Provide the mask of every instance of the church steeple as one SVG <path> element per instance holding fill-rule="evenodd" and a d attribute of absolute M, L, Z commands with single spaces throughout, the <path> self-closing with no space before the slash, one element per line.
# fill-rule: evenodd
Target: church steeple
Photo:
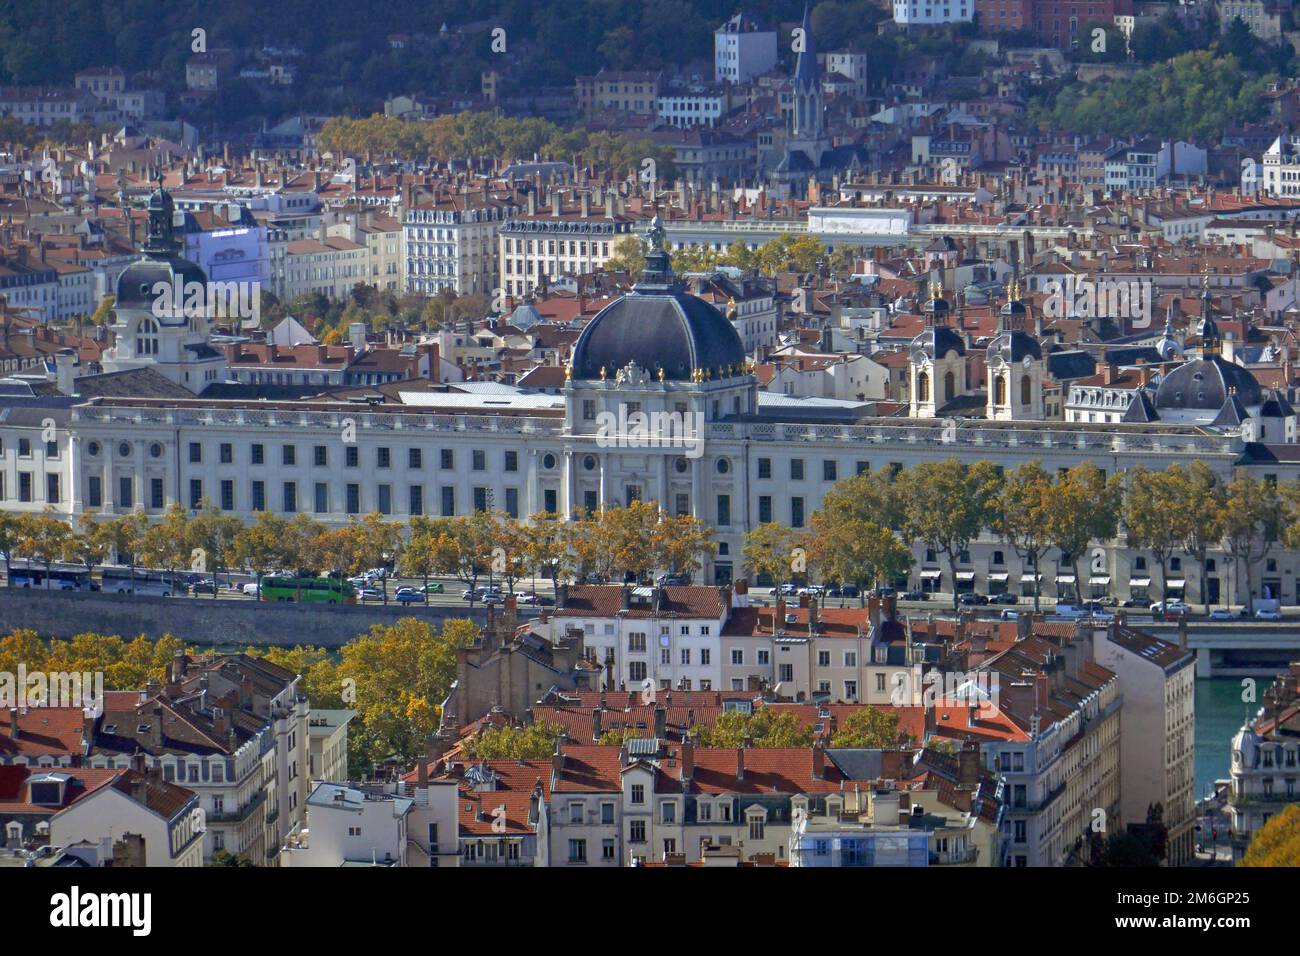
<path fill-rule="evenodd" d="M 811 21 L 810 8 L 806 2 L 801 27 L 804 46 L 798 55 L 793 80 L 794 110 L 792 120 L 792 133 L 795 138 L 818 139 L 822 136 L 824 109 L 821 90 L 821 79 Z"/>
<path fill-rule="evenodd" d="M 1212 298 L 1210 290 L 1209 268 L 1207 264 L 1202 271 L 1202 287 L 1200 320 L 1201 352 L 1204 357 L 1221 354 L 1222 341 L 1219 328 L 1213 317 Z"/>

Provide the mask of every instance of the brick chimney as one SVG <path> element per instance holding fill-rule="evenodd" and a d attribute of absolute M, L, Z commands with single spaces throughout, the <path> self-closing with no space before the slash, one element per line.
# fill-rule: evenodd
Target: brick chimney
<path fill-rule="evenodd" d="M 684 783 L 693 779 L 694 773 L 694 744 L 688 737 L 681 746 L 680 751 L 680 762 L 681 760 L 680 773 L 681 779 Z"/>
<path fill-rule="evenodd" d="M 743 782 L 746 778 L 745 761 L 745 750 L 743 746 L 736 749 L 737 762 L 736 767 L 736 779 Z"/>
<path fill-rule="evenodd" d="M 819 739 L 814 742 L 812 748 L 812 777 L 815 779 L 825 779 L 825 750 L 823 742 Z"/>
<path fill-rule="evenodd" d="M 963 742 L 958 754 L 958 784 L 972 786 L 978 784 L 980 777 L 980 755 L 979 748 L 973 739 L 967 737 Z"/>
<path fill-rule="evenodd" d="M 1036 712 L 1046 711 L 1048 707 L 1049 677 L 1047 673 L 1043 671 L 1039 671 L 1035 677 L 1035 708 Z"/>

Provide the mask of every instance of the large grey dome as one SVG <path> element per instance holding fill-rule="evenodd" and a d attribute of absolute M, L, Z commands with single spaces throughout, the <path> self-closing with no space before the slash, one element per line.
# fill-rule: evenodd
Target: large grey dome
<path fill-rule="evenodd" d="M 1259 384 L 1249 371 L 1216 355 L 1187 362 L 1165 375 L 1156 390 L 1155 405 L 1157 409 L 1217 411 L 1223 407 L 1231 388 L 1235 388 L 1235 395 L 1242 405 L 1249 407 L 1261 405 L 1262 395 Z"/>
<path fill-rule="evenodd" d="M 710 304 L 677 288 L 664 288 L 651 291 L 634 291 L 605 307 L 588 324 L 575 344 L 573 354 L 573 377 L 579 379 L 597 379 L 603 367 L 610 376 L 632 361 L 654 373 L 662 367 L 665 380 L 691 381 L 693 369 L 706 369 L 715 378 L 724 370 L 743 368 L 746 357 L 742 342 L 732 323 Z"/>

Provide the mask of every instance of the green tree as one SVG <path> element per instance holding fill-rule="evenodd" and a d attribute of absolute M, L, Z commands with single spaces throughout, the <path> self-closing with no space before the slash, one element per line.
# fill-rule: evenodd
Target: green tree
<path fill-rule="evenodd" d="M 479 734 L 465 738 L 461 743 L 466 756 L 476 760 L 512 760 L 544 759 L 554 754 L 557 737 L 564 737 L 564 729 L 558 725 L 542 722 L 521 727 L 505 726 L 484 728 Z"/>
<path fill-rule="evenodd" d="M 1182 509 L 1186 487 L 1185 475 L 1181 470 L 1153 471 L 1139 466 L 1129 471 L 1125 482 L 1122 521 L 1130 547 L 1152 552 L 1160 567 L 1161 597 L 1167 597 L 1168 558 L 1181 546 L 1185 530 L 1185 518 Z"/>
<path fill-rule="evenodd" d="M 944 556 L 955 585 L 956 563 L 983 528 L 992 524 L 996 511 L 995 505 L 1000 488 L 1000 477 L 995 466 L 988 462 L 977 462 L 969 466 L 953 457 L 935 462 L 925 462 L 909 470 L 903 489 L 903 519 L 906 536 L 922 542 L 929 548 Z M 958 608 L 958 591 L 953 587 L 953 608 Z"/>
<path fill-rule="evenodd" d="M 23 515 L 19 522 L 19 550 L 33 563 L 42 565 L 46 572 L 45 582 L 46 588 L 50 587 L 50 570 L 54 562 L 62 557 L 73 535 L 71 527 L 55 513 L 53 507 L 47 505 L 41 513 Z"/>
<path fill-rule="evenodd" d="M 236 561 L 238 550 L 238 536 L 245 526 L 239 517 L 224 513 L 211 502 L 206 500 L 201 501 L 197 512 L 188 523 L 187 533 L 191 556 L 190 568 L 205 574 L 211 571 L 213 584 L 212 597 L 216 600 L 219 588 L 219 571 L 228 570 Z"/>
<path fill-rule="evenodd" d="M 438 728 L 442 705 L 456 676 L 457 650 L 470 644 L 477 636 L 477 628 L 467 621 L 448 621 L 438 633 L 427 622 L 413 617 L 402 617 L 392 625 L 373 625 L 370 631 L 344 646 L 337 672 L 345 704 L 358 712 L 359 722 L 355 735 L 350 731 L 350 756 L 356 759 L 355 768 L 362 773 L 378 761 L 394 754 L 409 763 L 423 753 L 425 739 Z"/>
<path fill-rule="evenodd" d="M 1282 530 L 1282 503 L 1275 485 L 1266 479 L 1252 476 L 1243 473 L 1234 478 L 1225 489 L 1225 499 L 1222 514 L 1223 543 L 1225 549 L 1239 567 L 1244 566 L 1247 585 L 1247 612 L 1253 614 L 1255 567 L 1265 557 L 1278 541 Z"/>
<path fill-rule="evenodd" d="M 1206 571 L 1207 555 L 1210 548 L 1219 545 L 1223 537 L 1226 489 L 1204 462 L 1194 461 L 1183 471 L 1176 466 L 1171 470 L 1180 489 L 1179 517 L 1181 522 L 1180 534 L 1183 550 L 1196 560 L 1199 572 L 1200 589 L 1206 613 L 1208 613 L 1208 596 L 1206 584 Z"/>
<path fill-rule="evenodd" d="M 607 261 L 604 268 L 609 272 L 622 271 L 635 278 L 645 269 L 645 247 L 641 239 L 636 236 L 628 236 L 615 243 L 613 254 Z"/>
<path fill-rule="evenodd" d="M 1079 559 L 1095 541 L 1110 541 L 1115 537 L 1118 526 L 1122 484 L 1117 476 L 1108 477 L 1090 461 L 1060 472 L 1045 499 L 1044 520 L 1047 538 L 1069 561 L 1074 573 L 1074 589 L 1076 604 L 1081 602 Z"/>
<path fill-rule="evenodd" d="M 0 555 L 4 561 L 7 587 L 10 585 L 10 568 L 12 559 L 21 549 L 21 528 L 20 515 L 14 512 L 6 511 L 0 511 Z"/>
<path fill-rule="evenodd" d="M 1022 464 L 1005 477 L 1002 489 L 995 503 L 991 529 L 1014 549 L 1034 575 L 1034 610 L 1040 610 L 1041 580 L 1041 559 L 1051 545 L 1046 519 L 1051 488 L 1051 479 L 1036 459 Z"/>
<path fill-rule="evenodd" d="M 900 730 L 898 712 L 892 709 L 863 706 L 854 710 L 833 733 L 830 746 L 837 748 L 889 748 L 915 745 L 909 735 Z"/>
<path fill-rule="evenodd" d="M 760 707 L 751 714 L 735 711 L 720 714 L 711 726 L 700 725 L 697 735 L 701 746 L 708 748 L 737 748 L 750 746 L 761 748 L 788 748 L 811 747 L 813 740 L 812 726 L 802 724 L 796 714 L 786 711 L 778 714 L 772 708 Z"/>
<path fill-rule="evenodd" d="M 803 576 L 806 572 L 806 559 L 803 554 L 795 552 L 800 540 L 790 528 L 775 522 L 766 522 L 746 533 L 743 549 L 744 566 L 757 579 L 768 578 L 775 586 L 789 580 L 795 575 Z"/>

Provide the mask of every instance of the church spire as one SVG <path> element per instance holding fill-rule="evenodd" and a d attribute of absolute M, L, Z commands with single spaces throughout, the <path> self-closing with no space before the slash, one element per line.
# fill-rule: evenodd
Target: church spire
<path fill-rule="evenodd" d="M 819 86 L 820 78 L 812 29 L 810 7 L 806 1 L 801 25 L 803 42 L 803 47 L 798 55 L 794 77 L 795 86 L 801 90 Z"/>

